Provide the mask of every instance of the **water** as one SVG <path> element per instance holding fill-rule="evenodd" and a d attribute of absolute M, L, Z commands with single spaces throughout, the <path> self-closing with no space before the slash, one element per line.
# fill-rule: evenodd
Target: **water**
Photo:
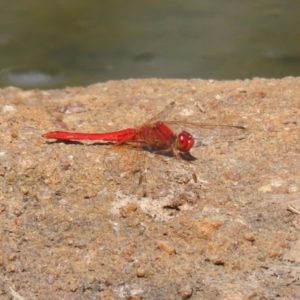
<path fill-rule="evenodd" d="M 300 2 L 296 0 L 226 1 L 191 1 L 173 0 L 157 1 L 85 0 L 55 0 L 49 1 L 27 0 L 16 0 L 0 4 L 0 86 L 14 85 L 24 88 L 53 88 L 77 85 L 87 85 L 92 83 L 114 79 L 141 78 L 155 77 L 166 78 L 240 79 L 256 77 L 281 77 L 300 74 L 300 20 L 299 16 Z"/>

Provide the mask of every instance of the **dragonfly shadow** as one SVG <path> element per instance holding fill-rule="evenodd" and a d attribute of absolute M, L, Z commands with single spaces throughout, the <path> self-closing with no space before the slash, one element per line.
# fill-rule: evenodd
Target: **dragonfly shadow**
<path fill-rule="evenodd" d="M 87 145 L 88 146 L 100 146 L 111 145 L 115 145 L 115 142 L 95 142 Z"/>
<path fill-rule="evenodd" d="M 171 149 L 154 150 L 151 146 L 150 148 L 149 145 L 144 145 L 141 149 L 147 152 L 159 155 L 166 157 L 172 157 L 176 158 L 176 156 L 173 150 Z M 179 158 L 185 161 L 189 161 L 188 162 L 197 160 L 197 158 L 193 156 L 188 152 L 179 152 L 178 154 Z"/>
<path fill-rule="evenodd" d="M 192 154 L 188 152 L 186 153 L 180 152 L 179 154 L 182 159 L 186 161 L 195 161 L 198 159 L 192 155 Z"/>
<path fill-rule="evenodd" d="M 87 143 L 74 140 L 56 140 L 54 141 L 46 141 L 47 144 L 53 144 L 62 143 L 67 144 L 78 145 L 95 146 L 112 145 L 116 143 L 110 142 L 96 142 L 89 144 L 87 144 Z"/>
<path fill-rule="evenodd" d="M 66 140 L 56 140 L 54 141 L 46 141 L 47 144 L 56 144 L 60 143 L 69 144 L 74 144 L 83 145 L 83 143 L 78 141 Z"/>

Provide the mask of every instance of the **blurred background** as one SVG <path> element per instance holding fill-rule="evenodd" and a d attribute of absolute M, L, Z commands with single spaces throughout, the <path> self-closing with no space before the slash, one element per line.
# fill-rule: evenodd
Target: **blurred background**
<path fill-rule="evenodd" d="M 0 1 L 0 86 L 18 86 L 26 89 L 33 88 L 47 89 L 78 85 L 83 86 L 97 82 L 118 79 L 159 77 L 164 78 L 240 79 L 256 77 L 269 77 L 300 76 L 300 1 L 296 0 L 230 0 L 226 1 L 218 0 L 183 1 L 179 0 L 154 0 L 150 1 L 132 0 L 56 0 L 48 1 L 28 0 Z"/>

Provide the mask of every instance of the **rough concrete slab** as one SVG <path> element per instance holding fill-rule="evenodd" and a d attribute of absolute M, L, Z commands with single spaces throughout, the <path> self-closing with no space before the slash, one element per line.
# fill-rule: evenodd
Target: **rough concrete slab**
<path fill-rule="evenodd" d="M 158 79 L 115 81 L 83 87 L 49 91 L 34 90 L 26 91 L 11 87 L 0 90 L 0 231 L 1 237 L 0 260 L 0 299 L 256 299 L 296 299 L 300 294 L 300 260 L 292 253 L 299 253 L 300 225 L 300 174 L 299 170 L 300 106 L 300 78 L 268 79 L 255 79 L 242 81 L 163 80 Z M 173 101 L 177 103 L 169 119 L 199 122 L 205 124 L 228 124 L 245 126 L 246 130 L 239 134 L 228 134 L 225 127 L 216 133 L 200 128 L 187 128 L 197 137 L 197 146 L 191 152 L 198 159 L 187 167 L 174 159 L 126 149 L 116 151 L 112 146 L 89 142 L 69 143 L 45 141 L 40 135 L 51 130 L 73 130 L 91 132 L 115 130 L 141 124 Z M 132 193 L 124 194 L 122 189 L 131 184 L 121 172 L 125 156 L 126 167 L 137 157 L 148 164 L 147 186 L 153 192 L 147 197 L 142 197 L 132 189 Z M 198 179 L 197 183 L 190 181 L 191 173 L 195 173 Z"/>

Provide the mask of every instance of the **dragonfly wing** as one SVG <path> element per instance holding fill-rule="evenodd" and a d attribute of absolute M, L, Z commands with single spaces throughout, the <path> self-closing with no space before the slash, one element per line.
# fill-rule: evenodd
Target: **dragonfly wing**
<path fill-rule="evenodd" d="M 159 121 L 163 121 L 169 116 L 175 105 L 175 102 L 171 102 L 166 108 L 156 115 L 148 120 L 147 120 L 145 124 L 153 123 Z"/>
<path fill-rule="evenodd" d="M 142 194 L 143 186 L 143 159 L 144 161 L 142 150 L 131 147 L 134 145 L 121 144 L 119 143 L 109 148 L 109 150 L 105 156 L 104 163 L 106 171 L 106 177 L 108 181 L 113 181 L 113 184 L 117 184 L 116 185 L 117 190 L 121 190 L 125 195 L 137 194 L 138 193 Z"/>
<path fill-rule="evenodd" d="M 190 210 L 197 203 L 203 192 L 201 181 L 197 182 L 196 171 L 197 167 L 195 163 L 186 161 L 179 156 L 165 155 L 148 151 L 140 147 L 141 143 L 133 141 L 129 143 L 117 144 L 109 148 L 104 157 L 105 171 L 104 175 L 107 183 L 115 192 L 115 197 L 111 204 L 111 213 L 125 217 L 137 208 L 141 209 L 144 213 L 158 220 L 165 220 L 181 213 L 182 210 Z"/>

